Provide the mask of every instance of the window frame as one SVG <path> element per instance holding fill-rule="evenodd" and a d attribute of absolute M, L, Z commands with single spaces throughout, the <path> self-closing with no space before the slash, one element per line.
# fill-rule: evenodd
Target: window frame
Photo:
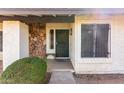
<path fill-rule="evenodd" d="M 55 32 L 54 29 L 50 29 L 49 34 L 49 39 L 50 43 L 49 41 L 49 47 L 50 49 L 54 49 L 55 46 L 54 45 L 55 40 L 54 39 L 55 35 L 54 37 L 55 33 L 54 35 Z M 52 34 L 51 32 L 52 30 Z"/>
<path fill-rule="evenodd" d="M 106 57 L 95 57 L 97 56 L 89 57 L 83 57 L 81 53 L 81 59 L 82 58 L 90 58 L 90 59 L 94 58 L 98 59 L 101 58 L 105 59 L 103 58 L 111 58 L 111 24 L 109 23 L 98 23 L 100 22 L 96 23 L 98 22 L 92 23 L 93 22 L 89 23 L 91 22 L 88 23 L 80 23 L 80 29 L 81 28 L 83 27 L 81 27 L 83 24 L 86 25 L 92 25 L 90 24 L 97 26 L 95 25 L 105 24 L 109 25 L 108 36 L 108 48 L 107 46 L 108 50 L 108 56 Z M 93 41 L 93 47 L 95 45 L 96 46 L 96 39 L 95 41 L 94 43 Z M 82 29 L 81 30 L 81 38 L 80 39 L 82 40 Z M 80 46 L 81 47 L 81 51 L 82 53 L 82 44 Z M 96 35 L 96 30 L 94 33 L 93 31 L 93 35 L 95 33 Z M 95 40 L 96 38 L 96 36 L 95 34 Z M 94 40 L 94 35 L 93 38 Z M 81 40 L 81 44 L 82 42 Z M 93 51 L 94 51 L 94 50 L 93 49 Z"/>
<path fill-rule="evenodd" d="M 113 34 L 114 34 L 113 30 L 114 26 L 113 28 L 113 23 L 109 17 L 97 17 L 96 15 L 94 16 L 76 16 L 75 21 L 75 27 L 76 33 L 74 33 L 75 39 L 75 50 L 76 52 L 75 59 L 78 64 L 106 64 L 104 65 L 108 64 L 112 64 L 113 53 L 112 49 L 113 49 L 112 41 L 113 43 Z M 112 55 L 107 58 L 82 58 L 81 55 L 81 35 L 80 37 L 81 33 L 81 24 L 94 24 L 92 23 L 101 24 L 110 24 L 111 28 L 111 31 L 109 31 L 109 38 L 111 42 L 109 42 L 110 46 L 109 44 L 110 49 L 109 50 L 111 54 Z M 111 38 L 110 36 L 111 34 Z"/>

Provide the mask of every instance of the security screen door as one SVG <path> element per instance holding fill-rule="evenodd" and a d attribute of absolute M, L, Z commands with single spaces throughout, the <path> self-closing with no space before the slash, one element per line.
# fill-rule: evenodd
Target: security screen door
<path fill-rule="evenodd" d="M 57 29 L 56 32 L 56 57 L 69 57 L 69 30 L 63 29 Z"/>
<path fill-rule="evenodd" d="M 108 57 L 108 40 L 109 28 L 109 24 L 82 24 L 81 27 L 81 57 Z"/>

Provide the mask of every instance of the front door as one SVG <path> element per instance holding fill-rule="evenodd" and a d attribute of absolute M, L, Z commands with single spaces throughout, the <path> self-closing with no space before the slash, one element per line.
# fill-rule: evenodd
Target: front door
<path fill-rule="evenodd" d="M 56 29 L 56 57 L 69 57 L 69 30 L 58 29 L 57 31 Z"/>

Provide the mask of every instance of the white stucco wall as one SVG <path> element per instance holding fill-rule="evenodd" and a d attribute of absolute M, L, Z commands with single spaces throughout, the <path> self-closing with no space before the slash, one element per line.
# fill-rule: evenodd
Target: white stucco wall
<path fill-rule="evenodd" d="M 29 56 L 27 47 L 28 43 L 28 38 L 27 40 L 28 34 L 28 29 L 27 25 L 22 23 L 18 21 L 3 21 L 3 69 L 4 69 L 9 65 L 16 60 L 25 56 L 28 56 L 28 54 Z"/>
<path fill-rule="evenodd" d="M 109 17 L 93 16 L 76 16 L 75 19 L 75 40 L 76 38 L 75 47 L 76 47 L 75 54 L 75 71 L 78 73 L 84 73 L 88 74 L 93 73 L 97 74 L 100 73 L 124 73 L 124 16 L 113 16 Z M 111 26 L 111 57 L 109 58 L 81 58 L 81 24 L 84 23 L 109 23 Z"/>
<path fill-rule="evenodd" d="M 70 59 L 72 63 L 73 67 L 76 67 L 75 66 L 75 56 L 76 58 L 75 45 L 76 41 L 75 36 L 76 31 L 75 30 L 75 23 L 71 23 L 72 34 L 71 37 L 70 42 L 71 40 L 70 53 Z M 76 68 L 74 68 L 74 69 L 75 69 Z"/>
<path fill-rule="evenodd" d="M 26 23 L 21 23 L 20 21 L 20 58 L 27 57 L 29 56 L 29 32 L 28 29 L 29 31 L 28 25 L 24 24 Z"/>

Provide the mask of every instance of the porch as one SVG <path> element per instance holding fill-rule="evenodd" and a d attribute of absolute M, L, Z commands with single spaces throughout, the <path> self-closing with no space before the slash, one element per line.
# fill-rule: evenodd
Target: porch
<path fill-rule="evenodd" d="M 72 50 L 71 44 L 72 40 L 70 33 L 72 26 L 71 24 L 73 23 L 73 16 L 59 16 L 57 15 L 56 17 L 49 15 L 51 16 L 43 16 L 42 19 L 46 18 L 45 21 L 46 22 L 42 21 L 40 23 L 36 21 L 31 23 L 28 21 L 26 21 L 30 23 L 28 23 L 20 21 L 5 21 L 1 22 L 2 29 L 3 33 L 3 47 L 4 47 L 2 52 L 4 52 L 2 59 L 3 61 L 3 70 L 9 65 L 16 60 L 21 58 L 31 56 L 46 57 L 47 59 L 54 59 L 57 57 L 63 58 L 66 59 L 71 59 L 71 48 Z M 54 69 L 59 69 L 57 68 L 64 69 L 72 69 L 71 61 L 65 62 L 67 63 L 63 62 L 60 63 L 55 60 L 51 61 L 53 62 L 48 62 L 49 68 L 48 68 L 49 70 L 47 71 L 51 71 Z M 52 21 L 51 22 L 50 23 L 46 20 L 48 19 Z M 35 20 L 38 18 L 41 20 L 41 16 L 40 19 L 39 17 L 35 17 Z M 65 18 L 65 19 L 65 20 L 61 21 L 62 18 Z M 14 44 L 10 42 L 14 40 Z M 14 54 L 12 55 L 8 54 L 10 53 Z M 65 36 L 67 38 L 64 40 Z M 66 18 L 69 19 L 67 21 Z M 54 22 L 56 23 L 51 23 Z M 14 47 L 17 46 L 16 48 Z M 11 46 L 11 51 L 10 49 Z M 12 56 L 15 55 L 17 56 Z M 33 18 L 32 16 L 31 18 Z M 51 20 L 55 20 L 53 21 Z M 9 31 L 9 35 L 8 33 Z M 64 59 L 63 61 L 65 61 Z M 52 19 L 49 19 L 50 18 Z M 56 21 L 58 22 L 55 22 Z M 52 55 L 52 58 L 51 57 Z"/>

